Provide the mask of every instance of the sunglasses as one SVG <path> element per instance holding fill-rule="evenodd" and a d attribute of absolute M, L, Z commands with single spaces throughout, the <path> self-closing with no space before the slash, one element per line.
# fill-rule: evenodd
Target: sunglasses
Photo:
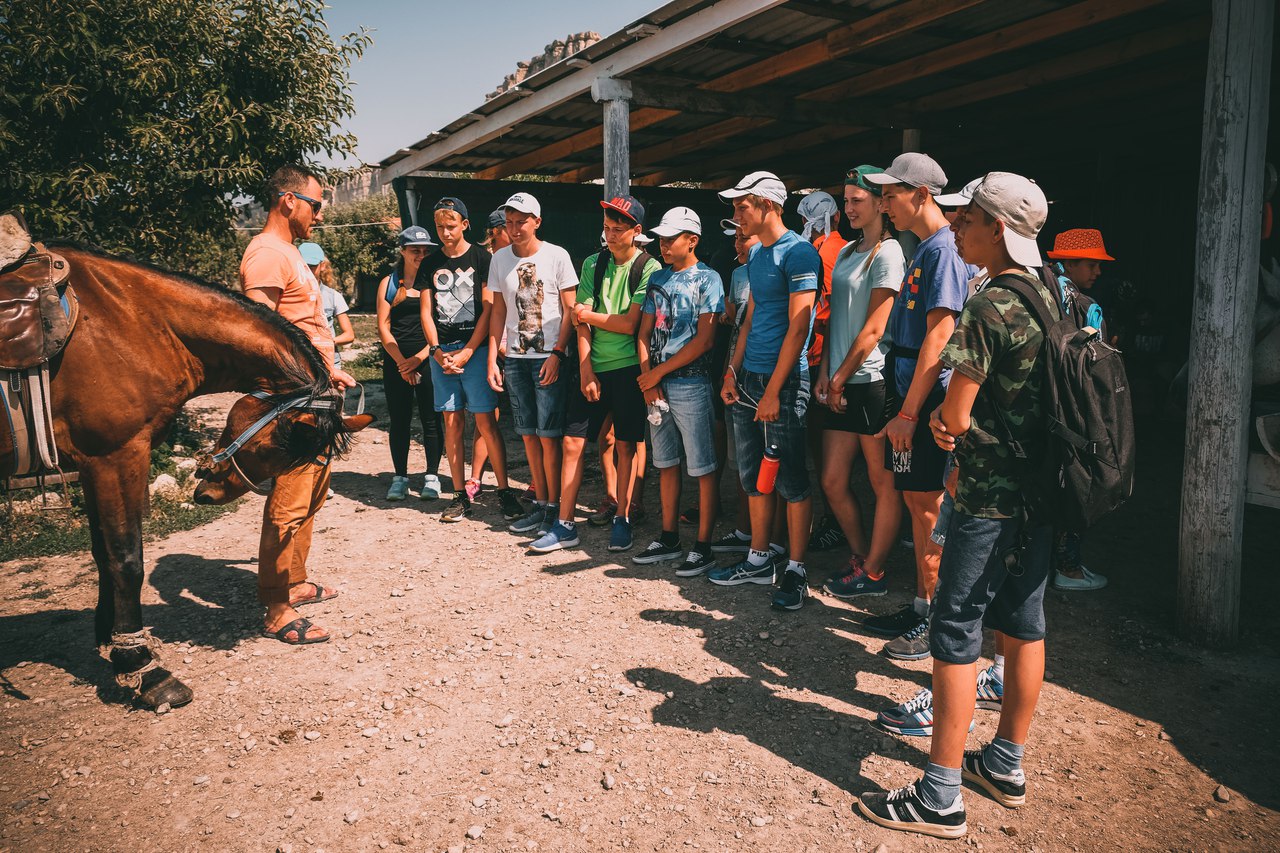
<path fill-rule="evenodd" d="M 319 214 L 323 206 L 323 201 L 315 199 L 293 191 L 282 191 L 277 194 L 278 197 L 282 197 L 288 194 L 293 196 L 298 199 L 308 203 L 311 207 L 313 214 Z"/>

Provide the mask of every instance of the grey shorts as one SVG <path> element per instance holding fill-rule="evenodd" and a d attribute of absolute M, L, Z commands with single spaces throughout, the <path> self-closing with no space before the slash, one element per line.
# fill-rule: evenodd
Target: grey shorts
<path fill-rule="evenodd" d="M 965 664 L 975 662 L 981 654 L 983 626 L 1020 640 L 1031 641 L 1043 639 L 1045 632 L 1043 601 L 1050 568 L 1051 530 L 1047 527 L 1031 527 L 1026 547 L 1012 571 L 1006 564 L 1007 553 L 1018 544 L 1020 520 L 976 518 L 954 508 L 946 535 L 930 626 L 930 649 L 933 657 L 946 663 Z"/>

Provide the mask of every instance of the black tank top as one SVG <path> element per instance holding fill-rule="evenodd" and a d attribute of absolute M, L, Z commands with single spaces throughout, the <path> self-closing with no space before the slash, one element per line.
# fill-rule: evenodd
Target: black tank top
<path fill-rule="evenodd" d="M 407 357 L 417 354 L 427 346 L 425 335 L 421 324 L 420 307 L 420 297 L 406 294 L 398 304 L 392 304 L 389 311 L 389 326 L 391 333 L 403 355 Z M 382 295 L 385 299 L 389 292 L 393 300 L 403 285 L 397 272 L 393 270 L 390 275 L 387 292 Z"/>

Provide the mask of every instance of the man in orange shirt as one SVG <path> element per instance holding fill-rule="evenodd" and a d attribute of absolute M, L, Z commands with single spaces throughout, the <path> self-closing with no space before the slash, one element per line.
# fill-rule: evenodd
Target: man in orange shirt
<path fill-rule="evenodd" d="M 828 192 L 816 191 L 805 196 L 796 209 L 805 222 L 800 235 L 817 248 L 823 264 L 823 274 L 814 308 L 813 334 L 808 353 L 811 372 L 816 372 L 820 364 L 830 312 L 831 277 L 839 251 L 848 243 L 837 230 L 840 214 L 839 205 Z M 815 524 L 809 544 L 810 551 L 830 550 L 844 543 L 845 539 L 833 515 L 829 511 L 819 516 L 816 512 L 813 517 L 820 520 Z M 821 405 L 811 407 L 808 413 L 809 430 L 807 434 L 810 457 L 820 477 L 823 468 L 821 419 L 826 410 L 826 400 L 820 400 Z M 818 385 L 811 376 L 811 389 Z"/>
<path fill-rule="evenodd" d="M 331 328 L 324 318 L 321 288 L 292 241 L 309 237 L 314 223 L 322 221 L 322 186 L 314 174 L 299 166 L 283 166 L 272 175 L 267 185 L 268 216 L 262 232 L 250 241 L 240 265 L 240 280 L 245 296 L 279 313 L 305 333 L 330 368 L 335 388 L 354 387 L 354 378 L 332 365 L 335 346 Z M 307 580 L 306 564 L 315 516 L 325 502 L 330 476 L 329 460 L 311 461 L 278 476 L 265 504 L 259 554 L 258 581 L 259 600 L 267 607 L 264 635 L 295 645 L 328 641 L 330 634 L 299 615 L 294 607 L 333 598 L 338 592 Z"/>

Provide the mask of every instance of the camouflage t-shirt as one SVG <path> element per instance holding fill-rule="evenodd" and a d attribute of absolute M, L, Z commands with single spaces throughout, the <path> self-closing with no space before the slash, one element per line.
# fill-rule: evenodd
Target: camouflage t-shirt
<path fill-rule="evenodd" d="M 941 355 L 942 362 L 981 385 L 971 410 L 971 428 L 956 445 L 956 460 L 960 474 L 955 502 L 958 510 L 973 517 L 1012 518 L 1022 509 L 1023 463 L 1019 462 L 1006 442 L 1005 424 L 1014 439 L 1020 441 L 1030 460 L 1038 459 L 1046 444 L 1041 401 L 1042 370 L 1038 359 L 1044 338 L 1043 332 L 1018 295 L 999 285 L 998 277 L 966 302 L 952 336 Z M 1055 301 L 1037 277 L 1024 276 L 1051 305 Z M 1004 421 L 996 415 L 997 406 Z"/>

